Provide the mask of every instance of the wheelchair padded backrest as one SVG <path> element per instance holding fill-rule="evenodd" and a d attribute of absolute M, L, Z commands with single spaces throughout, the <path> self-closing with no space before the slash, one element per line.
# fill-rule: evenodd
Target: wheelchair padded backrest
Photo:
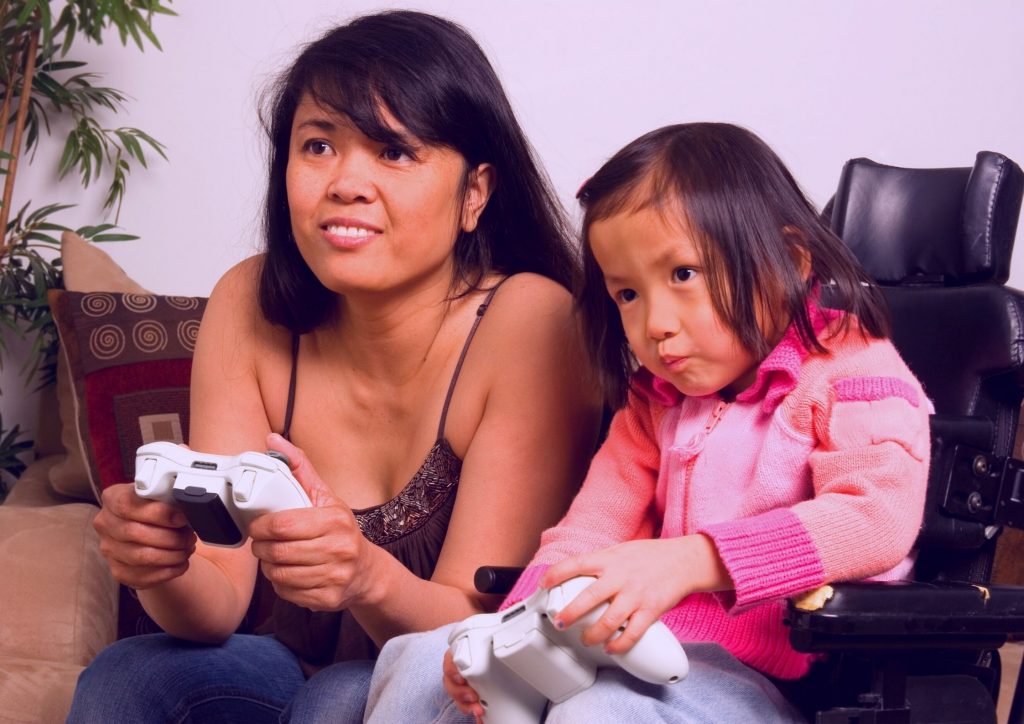
<path fill-rule="evenodd" d="M 844 166 L 832 211 L 832 228 L 860 260 L 870 276 L 882 285 L 932 284 L 955 286 L 988 282 L 1002 284 L 1009 279 L 1011 253 L 1024 189 L 1024 175 L 1015 162 L 997 153 L 980 152 L 972 168 L 909 169 L 883 165 L 867 159 L 853 159 Z"/>
<path fill-rule="evenodd" d="M 845 164 L 832 206 L 831 227 L 883 289 L 893 316 L 894 343 L 923 384 L 938 413 L 970 416 L 981 415 L 993 421 L 1002 455 L 1010 453 L 1021 397 L 1024 368 L 1024 295 L 1003 285 L 1009 276 L 1011 255 L 1024 189 L 1024 173 L 1015 162 L 998 153 L 980 152 L 972 168 L 911 169 L 882 165 L 867 159 L 854 159 Z"/>
<path fill-rule="evenodd" d="M 865 159 L 852 159 L 844 167 L 831 212 L 831 229 L 844 241 L 886 296 L 892 315 L 894 344 L 922 383 L 939 416 L 968 419 L 976 434 L 971 443 L 997 456 L 1011 456 L 1024 389 L 1024 294 L 1003 285 L 1009 277 L 1011 255 L 1024 189 L 1024 174 L 1016 163 L 998 153 L 982 152 L 970 168 L 914 169 L 887 166 Z M 949 514 L 944 504 L 951 453 L 941 441 L 942 431 L 933 418 L 933 457 L 924 522 L 918 541 L 917 575 L 926 581 L 941 578 L 988 581 L 995 544 L 988 525 Z"/>

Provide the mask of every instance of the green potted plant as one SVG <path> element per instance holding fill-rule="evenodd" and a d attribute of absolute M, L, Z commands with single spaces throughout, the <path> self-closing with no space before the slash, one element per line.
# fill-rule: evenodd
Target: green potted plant
<path fill-rule="evenodd" d="M 138 237 L 115 231 L 117 214 L 125 194 L 128 175 L 136 163 L 146 167 L 148 153 L 166 158 L 162 144 L 136 127 L 107 127 L 104 117 L 120 112 L 128 98 L 120 91 L 98 84 L 101 78 L 69 55 L 77 38 L 100 45 L 115 30 L 122 46 L 132 43 L 141 51 L 148 44 L 161 49 L 152 25 L 157 15 L 175 15 L 169 7 L 172 0 L 0 0 L 0 249 L 0 366 L 9 362 L 12 340 L 27 340 L 18 347 L 29 350 L 18 363 L 27 388 L 40 389 L 53 382 L 58 339 L 46 299 L 46 290 L 62 286 L 58 233 L 68 228 L 59 222 L 60 213 L 74 205 L 59 201 L 11 207 L 19 170 L 32 163 L 36 149 L 45 142 L 64 142 L 57 173 L 61 178 L 75 172 L 83 188 L 98 180 L 108 184 L 103 208 L 115 221 L 73 229 L 83 237 L 97 242 L 130 240 Z M 19 456 L 33 446 L 20 425 L 0 417 L 0 473 L 16 477 L 25 467 Z M 59 134 L 54 131 L 58 117 L 68 132 Z M 0 501 L 6 489 L 0 476 Z"/>

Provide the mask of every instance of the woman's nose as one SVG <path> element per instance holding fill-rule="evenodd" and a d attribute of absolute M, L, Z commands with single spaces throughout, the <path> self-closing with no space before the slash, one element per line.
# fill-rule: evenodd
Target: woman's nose
<path fill-rule="evenodd" d="M 371 202 L 376 198 L 376 187 L 374 182 L 370 160 L 357 153 L 347 153 L 339 155 L 336 162 L 331 168 L 331 174 L 328 187 L 328 196 L 344 203 Z"/>

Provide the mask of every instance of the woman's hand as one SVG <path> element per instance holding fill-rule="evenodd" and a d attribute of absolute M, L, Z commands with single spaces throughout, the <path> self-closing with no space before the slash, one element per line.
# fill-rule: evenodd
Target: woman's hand
<path fill-rule="evenodd" d="M 183 575 L 189 568 L 189 559 L 195 550 L 197 538 L 181 512 L 167 503 L 141 498 L 135 492 L 133 483 L 111 485 L 102 492 L 102 507 L 92 523 L 100 538 L 100 551 L 107 561 L 115 580 L 129 587 L 140 590 L 147 589 Z"/>
<path fill-rule="evenodd" d="M 482 724 L 484 711 L 477 694 L 461 675 L 454 663 L 451 651 L 447 649 L 443 662 L 443 682 L 445 690 L 455 703 L 461 713 L 474 716 L 479 724 Z"/>
<path fill-rule="evenodd" d="M 686 596 L 694 592 L 732 589 L 731 580 L 710 538 L 700 533 L 679 538 L 635 540 L 562 561 L 547 570 L 541 580 L 541 587 L 550 588 L 576 576 L 592 576 L 598 579 L 584 590 L 555 617 L 554 624 L 565 629 L 592 609 L 607 601 L 609 605 L 598 621 L 583 632 L 582 640 L 587 646 L 604 642 L 607 653 L 620 654 L 629 650 L 661 615 L 675 606 Z M 613 639 L 614 634 L 628 621 L 624 631 Z"/>
<path fill-rule="evenodd" d="M 269 448 L 287 455 L 294 476 L 307 492 L 313 507 L 268 513 L 255 519 L 250 526 L 253 554 L 261 561 L 263 572 L 281 598 L 312 610 L 324 611 L 345 609 L 356 603 L 369 603 L 374 577 L 371 570 L 379 550 L 364 538 L 350 508 L 332 492 L 319 476 L 302 450 L 275 433 L 267 437 Z"/>

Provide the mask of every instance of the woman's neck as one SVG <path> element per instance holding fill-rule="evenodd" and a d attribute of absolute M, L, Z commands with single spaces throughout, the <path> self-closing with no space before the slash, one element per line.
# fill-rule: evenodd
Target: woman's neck
<path fill-rule="evenodd" d="M 414 378 L 432 359 L 433 353 L 445 351 L 443 330 L 449 314 L 460 306 L 458 301 L 452 302 L 449 280 L 439 280 L 412 290 L 391 291 L 386 294 L 352 294 L 339 296 L 337 321 L 329 327 L 317 332 L 318 344 L 357 374 L 366 378 L 399 385 Z"/>

